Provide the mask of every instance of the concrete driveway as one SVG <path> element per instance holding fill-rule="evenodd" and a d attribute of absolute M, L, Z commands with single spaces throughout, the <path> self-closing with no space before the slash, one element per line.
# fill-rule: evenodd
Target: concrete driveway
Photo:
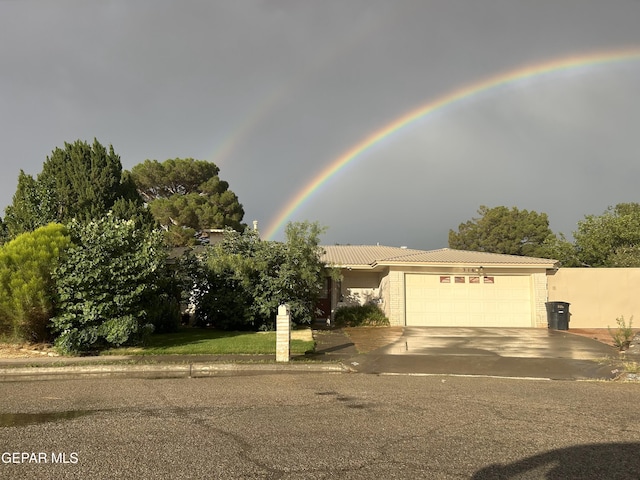
<path fill-rule="evenodd" d="M 404 327 L 400 337 L 387 345 L 360 356 L 351 362 L 355 370 L 366 373 L 427 375 L 434 374 L 478 375 L 535 378 L 566 379 L 611 378 L 615 376 L 610 363 L 603 359 L 616 357 L 616 352 L 613 348 L 591 339 L 561 331 L 542 329 L 504 328 L 474 328 L 460 327 L 442 328 L 420 327 Z"/>
<path fill-rule="evenodd" d="M 405 327 L 401 338 L 392 344 L 382 348 L 378 352 L 393 355 L 420 355 L 493 356 L 523 358 L 564 358 L 577 360 L 598 359 L 614 353 L 612 348 L 597 341 L 563 331 L 533 328 L 471 328 L 459 327 L 453 328 Z"/>

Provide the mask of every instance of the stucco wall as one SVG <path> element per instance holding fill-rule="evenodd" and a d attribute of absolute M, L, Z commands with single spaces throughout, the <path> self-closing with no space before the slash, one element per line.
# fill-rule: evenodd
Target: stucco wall
<path fill-rule="evenodd" d="M 369 303 L 373 303 L 377 304 L 388 318 L 391 318 L 391 302 L 389 301 L 391 297 L 389 276 L 387 270 L 374 271 L 368 271 L 344 269 L 341 272 L 341 280 L 334 284 L 332 305 L 334 306 L 332 314 L 339 308 L 343 306 L 362 305 Z"/>
<path fill-rule="evenodd" d="M 565 301 L 571 304 L 569 308 L 570 314 L 569 328 L 604 328 L 616 326 L 616 318 L 622 315 L 627 321 L 633 314 L 636 325 L 640 325 L 640 268 L 562 268 L 548 277 L 549 301 Z"/>
<path fill-rule="evenodd" d="M 380 283 L 381 277 L 378 272 L 367 272 L 346 270 L 342 272 L 341 291 L 341 303 L 345 305 L 363 305 L 372 302 L 378 302 L 380 295 Z"/>

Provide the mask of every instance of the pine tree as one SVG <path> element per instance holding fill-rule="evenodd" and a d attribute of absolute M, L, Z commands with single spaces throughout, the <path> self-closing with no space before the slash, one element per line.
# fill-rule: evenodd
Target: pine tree
<path fill-rule="evenodd" d="M 161 163 L 156 160 L 148 160 L 132 168 L 131 175 L 141 196 L 148 204 L 151 212 L 155 219 L 167 232 L 166 240 L 175 247 L 195 243 L 195 235 L 204 229 L 219 228 L 230 228 L 240 232 L 247 226 L 241 222 L 245 212 L 235 193 L 229 190 L 229 183 L 218 178 L 219 168 L 213 163 L 189 158 L 185 159 L 169 159 Z"/>
<path fill-rule="evenodd" d="M 65 148 L 56 148 L 44 163 L 41 173 L 35 179 L 21 171 L 18 180 L 18 186 L 11 205 L 6 210 L 5 220 L 10 238 L 52 222 L 65 224 L 74 219 L 84 222 L 102 217 L 112 210 L 120 218 L 136 218 L 141 222 L 151 224 L 153 221 L 149 213 L 144 210 L 142 201 L 130 176 L 123 172 L 120 158 L 111 146 L 107 149 L 96 140 L 90 145 L 86 142 L 79 140 L 73 143 L 65 143 Z"/>

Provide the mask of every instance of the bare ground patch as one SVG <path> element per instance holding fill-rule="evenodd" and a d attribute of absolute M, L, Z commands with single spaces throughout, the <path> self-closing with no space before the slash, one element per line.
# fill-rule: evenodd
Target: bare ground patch
<path fill-rule="evenodd" d="M 6 344 L 0 343 L 0 358 L 39 358 L 45 356 L 58 356 L 58 355 L 49 344 Z"/>

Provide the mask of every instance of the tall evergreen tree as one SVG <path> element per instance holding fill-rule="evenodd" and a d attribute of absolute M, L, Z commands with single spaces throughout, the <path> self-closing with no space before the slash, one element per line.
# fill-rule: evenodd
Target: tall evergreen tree
<path fill-rule="evenodd" d="M 50 202 L 48 192 L 42 188 L 34 178 L 21 170 L 18 177 L 18 183 L 16 191 L 13 197 L 13 203 L 5 209 L 5 220 L 8 236 L 14 238 L 19 234 L 32 231 L 53 221 L 53 216 L 49 210 Z"/>
<path fill-rule="evenodd" d="M 82 221 L 99 218 L 113 210 L 115 215 L 128 219 L 136 218 L 142 221 L 151 222 L 150 216 L 143 211 L 143 203 L 131 178 L 123 173 L 120 157 L 115 153 L 112 145 L 107 149 L 95 139 L 92 145 L 80 140 L 73 143 L 65 143 L 64 149 L 56 148 L 44 163 L 41 173 L 35 179 L 21 171 L 18 180 L 18 186 L 11 205 L 6 210 L 5 221 L 11 238 L 51 222 L 67 223 L 73 218 Z"/>
<path fill-rule="evenodd" d="M 116 155 L 111 145 L 108 150 L 95 139 L 93 145 L 78 140 L 72 144 L 66 142 L 64 149 L 56 148 L 44 164 L 42 171 L 38 177 L 38 182 L 52 192 L 52 207 L 58 221 L 66 222 L 74 218 L 85 220 L 102 217 L 110 210 L 118 199 L 132 200 L 138 197 L 132 183 L 124 183 L 120 157 Z"/>
<path fill-rule="evenodd" d="M 157 222 L 167 230 L 169 243 L 178 246 L 195 242 L 195 234 L 205 229 L 216 228 L 230 228 L 240 232 L 247 226 L 241 222 L 245 212 L 235 193 L 230 190 L 228 182 L 221 180 L 218 175 L 220 169 L 213 163 L 189 158 L 185 159 L 168 159 L 161 163 L 156 160 L 147 160 L 132 169 L 131 174 L 140 194 L 148 204 L 150 210 Z"/>
<path fill-rule="evenodd" d="M 8 230 L 6 225 L 2 219 L 1 217 L 0 219 L 0 245 L 3 245 L 8 239 Z"/>

